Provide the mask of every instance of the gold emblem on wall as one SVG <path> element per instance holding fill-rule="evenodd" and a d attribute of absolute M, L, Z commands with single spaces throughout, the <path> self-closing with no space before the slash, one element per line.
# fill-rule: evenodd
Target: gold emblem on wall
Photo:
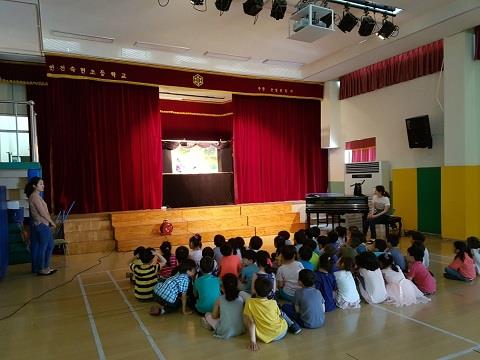
<path fill-rule="evenodd" d="M 203 77 L 201 75 L 197 74 L 193 76 L 193 84 L 197 86 L 197 87 L 201 87 L 202 86 L 204 82 L 203 81 Z"/>

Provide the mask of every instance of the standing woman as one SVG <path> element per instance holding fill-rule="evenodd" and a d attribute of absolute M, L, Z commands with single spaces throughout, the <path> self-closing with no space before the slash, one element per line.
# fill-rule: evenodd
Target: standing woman
<path fill-rule="evenodd" d="M 388 214 L 390 207 L 389 193 L 385 191 L 385 186 L 379 185 L 375 187 L 375 192 L 372 198 L 372 207 L 366 221 L 364 228 L 364 234 L 366 235 L 368 231 L 368 228 L 370 228 L 371 235 L 371 239 L 376 239 L 376 224 L 385 224 L 388 219 Z"/>
<path fill-rule="evenodd" d="M 28 198 L 31 224 L 31 230 L 30 228 L 31 238 L 32 272 L 45 276 L 53 274 L 56 270 L 50 268 L 50 262 L 52 253 L 54 246 L 54 242 L 50 226 L 54 227 L 55 225 L 49 213 L 47 205 L 40 195 L 44 190 L 44 181 L 39 177 L 33 177 L 28 183 L 25 188 L 25 193 Z"/>

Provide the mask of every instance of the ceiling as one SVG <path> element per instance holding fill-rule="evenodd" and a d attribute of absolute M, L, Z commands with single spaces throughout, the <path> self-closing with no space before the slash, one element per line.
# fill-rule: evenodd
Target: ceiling
<path fill-rule="evenodd" d="M 0 52 L 30 55 L 42 55 L 42 51 L 72 53 L 93 56 L 240 74 L 318 81 L 330 80 L 361 67 L 407 50 L 473 27 L 480 24 L 480 0 L 382 0 L 381 3 L 405 9 L 394 20 L 400 27 L 400 34 L 395 38 L 381 40 L 374 35 L 363 39 L 355 31 L 345 34 L 338 30 L 312 43 L 302 42 L 288 39 L 289 18 L 298 0 L 288 0 L 289 8 L 284 20 L 277 21 L 270 17 L 271 0 L 265 1 L 264 8 L 255 25 L 254 18 L 243 13 L 241 0 L 234 0 L 229 11 L 220 16 L 214 5 L 214 0 L 207 0 L 207 12 L 200 12 L 193 9 L 189 0 L 173 0 L 165 7 L 160 7 L 157 0 L 37 0 L 25 0 L 21 2 L 10 0 L 0 0 Z M 59 32 L 75 33 L 110 38 L 107 42 L 97 42 L 59 36 Z M 158 50 L 135 47 L 136 42 L 170 45 L 175 48 Z M 233 55 L 244 58 L 223 59 L 207 56 L 206 52 Z M 339 5 L 331 4 L 336 13 L 341 13 L 343 9 Z M 41 35 L 36 34 L 37 24 L 41 29 Z M 357 15 L 362 15 L 360 10 L 351 10 Z"/>

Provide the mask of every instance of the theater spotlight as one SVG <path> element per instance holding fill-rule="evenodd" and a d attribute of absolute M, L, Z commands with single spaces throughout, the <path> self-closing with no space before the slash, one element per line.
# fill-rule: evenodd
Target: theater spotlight
<path fill-rule="evenodd" d="M 259 12 L 263 9 L 263 0 L 248 0 L 243 3 L 243 9 L 245 14 L 253 16 L 257 16 Z"/>
<path fill-rule="evenodd" d="M 376 20 L 369 15 L 368 16 L 368 12 L 365 12 L 364 16 L 362 18 L 359 30 L 358 32 L 360 36 L 370 36 L 374 30 L 376 26 Z"/>
<path fill-rule="evenodd" d="M 204 0 L 192 0 L 190 1 L 192 5 L 196 6 L 200 6 L 204 5 Z"/>
<path fill-rule="evenodd" d="M 287 1 L 285 0 L 274 0 L 273 2 L 271 11 L 270 16 L 276 19 L 277 20 L 283 19 L 286 11 L 287 5 Z"/>
<path fill-rule="evenodd" d="M 340 21 L 337 26 L 343 33 L 349 32 L 356 26 L 358 22 L 358 18 L 354 16 L 354 15 L 350 13 L 348 8 L 345 8 L 342 19 Z"/>
<path fill-rule="evenodd" d="M 394 25 L 393 22 L 389 21 L 385 16 L 381 27 L 377 34 L 379 38 L 384 39 L 386 39 L 390 37 L 394 32 L 399 30 L 398 26 Z"/>
<path fill-rule="evenodd" d="M 232 0 L 216 0 L 215 3 L 216 8 L 220 11 L 223 12 L 224 12 L 228 11 L 232 2 Z"/>

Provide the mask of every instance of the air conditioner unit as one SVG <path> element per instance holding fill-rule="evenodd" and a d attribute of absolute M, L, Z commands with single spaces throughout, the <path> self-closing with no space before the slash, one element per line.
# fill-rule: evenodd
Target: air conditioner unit
<path fill-rule="evenodd" d="M 345 165 L 345 176 L 344 181 L 345 191 L 345 195 L 353 195 L 354 187 L 351 185 L 364 182 L 362 186 L 362 191 L 364 195 L 370 196 L 374 193 L 376 185 L 382 185 L 385 187 L 386 191 L 390 193 L 390 178 L 391 180 L 390 165 L 388 162 L 364 162 L 362 163 L 350 163 Z"/>

